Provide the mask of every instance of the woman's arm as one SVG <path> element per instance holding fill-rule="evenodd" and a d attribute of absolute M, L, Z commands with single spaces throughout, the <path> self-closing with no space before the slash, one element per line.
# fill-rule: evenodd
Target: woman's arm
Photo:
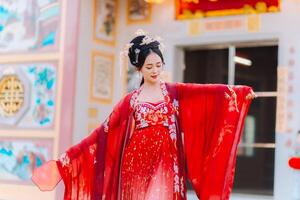
<path fill-rule="evenodd" d="M 256 95 L 251 88 L 252 87 L 247 86 L 239 85 L 232 86 L 224 84 L 206 84 L 188 83 L 176 83 L 176 87 L 178 92 L 179 98 L 189 98 L 200 97 L 198 96 L 202 94 L 205 95 L 214 95 L 218 93 L 223 93 L 229 89 L 227 88 L 232 88 L 233 90 L 237 90 L 237 88 L 249 88 L 249 93 L 244 97 L 247 99 L 253 99 L 257 97 Z"/>
<path fill-rule="evenodd" d="M 244 121 L 246 115 L 252 98 L 255 96 L 251 88 L 247 86 L 231 86 L 220 84 L 192 84 L 178 83 L 177 88 L 179 104 L 179 114 L 180 124 L 182 129 L 184 142 L 184 150 L 186 161 L 188 177 L 198 197 L 203 200 L 215 199 L 222 200 L 228 200 L 233 182 L 237 146 L 242 132 Z"/>
<path fill-rule="evenodd" d="M 54 189 L 59 182 L 63 179 L 64 183 L 69 185 L 73 181 L 74 177 L 80 177 L 89 176 L 85 173 L 93 173 L 94 161 L 96 156 L 97 146 L 97 142 L 99 139 L 99 137 L 103 137 L 108 131 L 108 127 L 114 127 L 118 126 L 120 118 L 120 114 L 119 109 L 122 101 L 120 101 L 114 108 L 112 112 L 104 123 L 103 123 L 90 134 L 79 143 L 69 148 L 63 155 L 60 159 L 56 160 L 51 160 L 43 164 L 41 167 L 34 169 L 32 177 L 32 181 L 38 186 L 40 190 L 45 191 L 50 191 Z M 84 163 L 88 163 L 89 161 L 91 166 L 81 165 Z"/>

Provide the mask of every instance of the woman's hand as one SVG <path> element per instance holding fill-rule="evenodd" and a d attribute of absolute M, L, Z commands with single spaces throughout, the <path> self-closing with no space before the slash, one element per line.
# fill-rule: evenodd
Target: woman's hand
<path fill-rule="evenodd" d="M 54 189 L 61 179 L 61 177 L 55 160 L 52 160 L 47 162 L 40 167 L 35 169 L 31 178 L 34 183 L 38 186 L 41 191 L 50 191 Z"/>

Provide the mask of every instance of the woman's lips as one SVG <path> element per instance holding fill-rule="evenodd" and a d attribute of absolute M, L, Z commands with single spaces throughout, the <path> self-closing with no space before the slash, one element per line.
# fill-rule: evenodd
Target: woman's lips
<path fill-rule="evenodd" d="M 151 77 L 154 79 L 156 79 L 158 75 L 152 75 Z"/>

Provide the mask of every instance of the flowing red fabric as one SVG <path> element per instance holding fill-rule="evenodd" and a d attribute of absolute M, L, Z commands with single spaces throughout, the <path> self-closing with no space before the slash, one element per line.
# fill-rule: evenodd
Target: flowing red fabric
<path fill-rule="evenodd" d="M 178 92 L 180 115 L 180 122 L 184 137 L 184 147 L 187 165 L 188 177 L 192 184 L 194 189 L 201 200 L 228 200 L 232 188 L 235 166 L 237 146 L 241 135 L 245 117 L 247 113 L 251 100 L 245 98 L 252 91 L 250 87 L 242 86 L 236 86 L 232 88 L 224 85 L 177 84 Z"/>
<path fill-rule="evenodd" d="M 108 118 L 100 127 L 95 130 L 85 139 L 78 144 L 68 149 L 64 155 L 57 161 L 57 165 L 65 185 L 65 189 L 64 200 L 100 200 L 104 199 L 108 200 L 118 199 L 120 167 L 121 156 L 126 142 L 125 139 L 126 134 L 129 130 L 132 117 L 130 117 L 130 100 L 131 94 L 129 94 L 114 107 L 113 111 Z"/>
<path fill-rule="evenodd" d="M 180 83 L 176 84 L 166 84 L 171 99 L 175 107 L 179 105 L 177 120 L 177 143 L 179 159 L 179 164 L 188 168 L 186 173 L 198 196 L 202 200 L 228 200 L 232 187 L 234 174 L 237 145 L 241 135 L 245 116 L 246 116 L 251 100 L 244 98 L 252 91 L 250 87 L 245 86 L 235 87 L 231 88 L 225 85 L 213 85 L 187 84 Z M 125 148 L 130 140 L 130 136 L 133 130 L 133 117 L 132 98 L 134 92 L 124 97 L 115 107 L 113 111 L 106 121 L 81 142 L 67 150 L 65 154 L 57 161 L 57 166 L 64 182 L 65 186 L 64 200 L 117 200 L 121 199 L 120 188 L 120 179 L 121 165 Z"/>

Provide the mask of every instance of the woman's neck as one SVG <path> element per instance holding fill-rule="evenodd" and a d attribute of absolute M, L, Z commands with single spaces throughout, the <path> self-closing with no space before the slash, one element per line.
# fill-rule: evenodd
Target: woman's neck
<path fill-rule="evenodd" d="M 164 98 L 161 87 L 160 88 L 161 81 L 158 81 L 154 83 L 144 82 L 144 83 L 141 87 L 140 93 L 138 99 L 139 101 L 156 102 L 160 100 L 163 100 Z"/>
<path fill-rule="evenodd" d="M 158 81 L 154 83 L 149 82 L 145 82 L 144 81 L 143 88 L 151 89 L 151 90 L 160 88 L 160 81 Z"/>

